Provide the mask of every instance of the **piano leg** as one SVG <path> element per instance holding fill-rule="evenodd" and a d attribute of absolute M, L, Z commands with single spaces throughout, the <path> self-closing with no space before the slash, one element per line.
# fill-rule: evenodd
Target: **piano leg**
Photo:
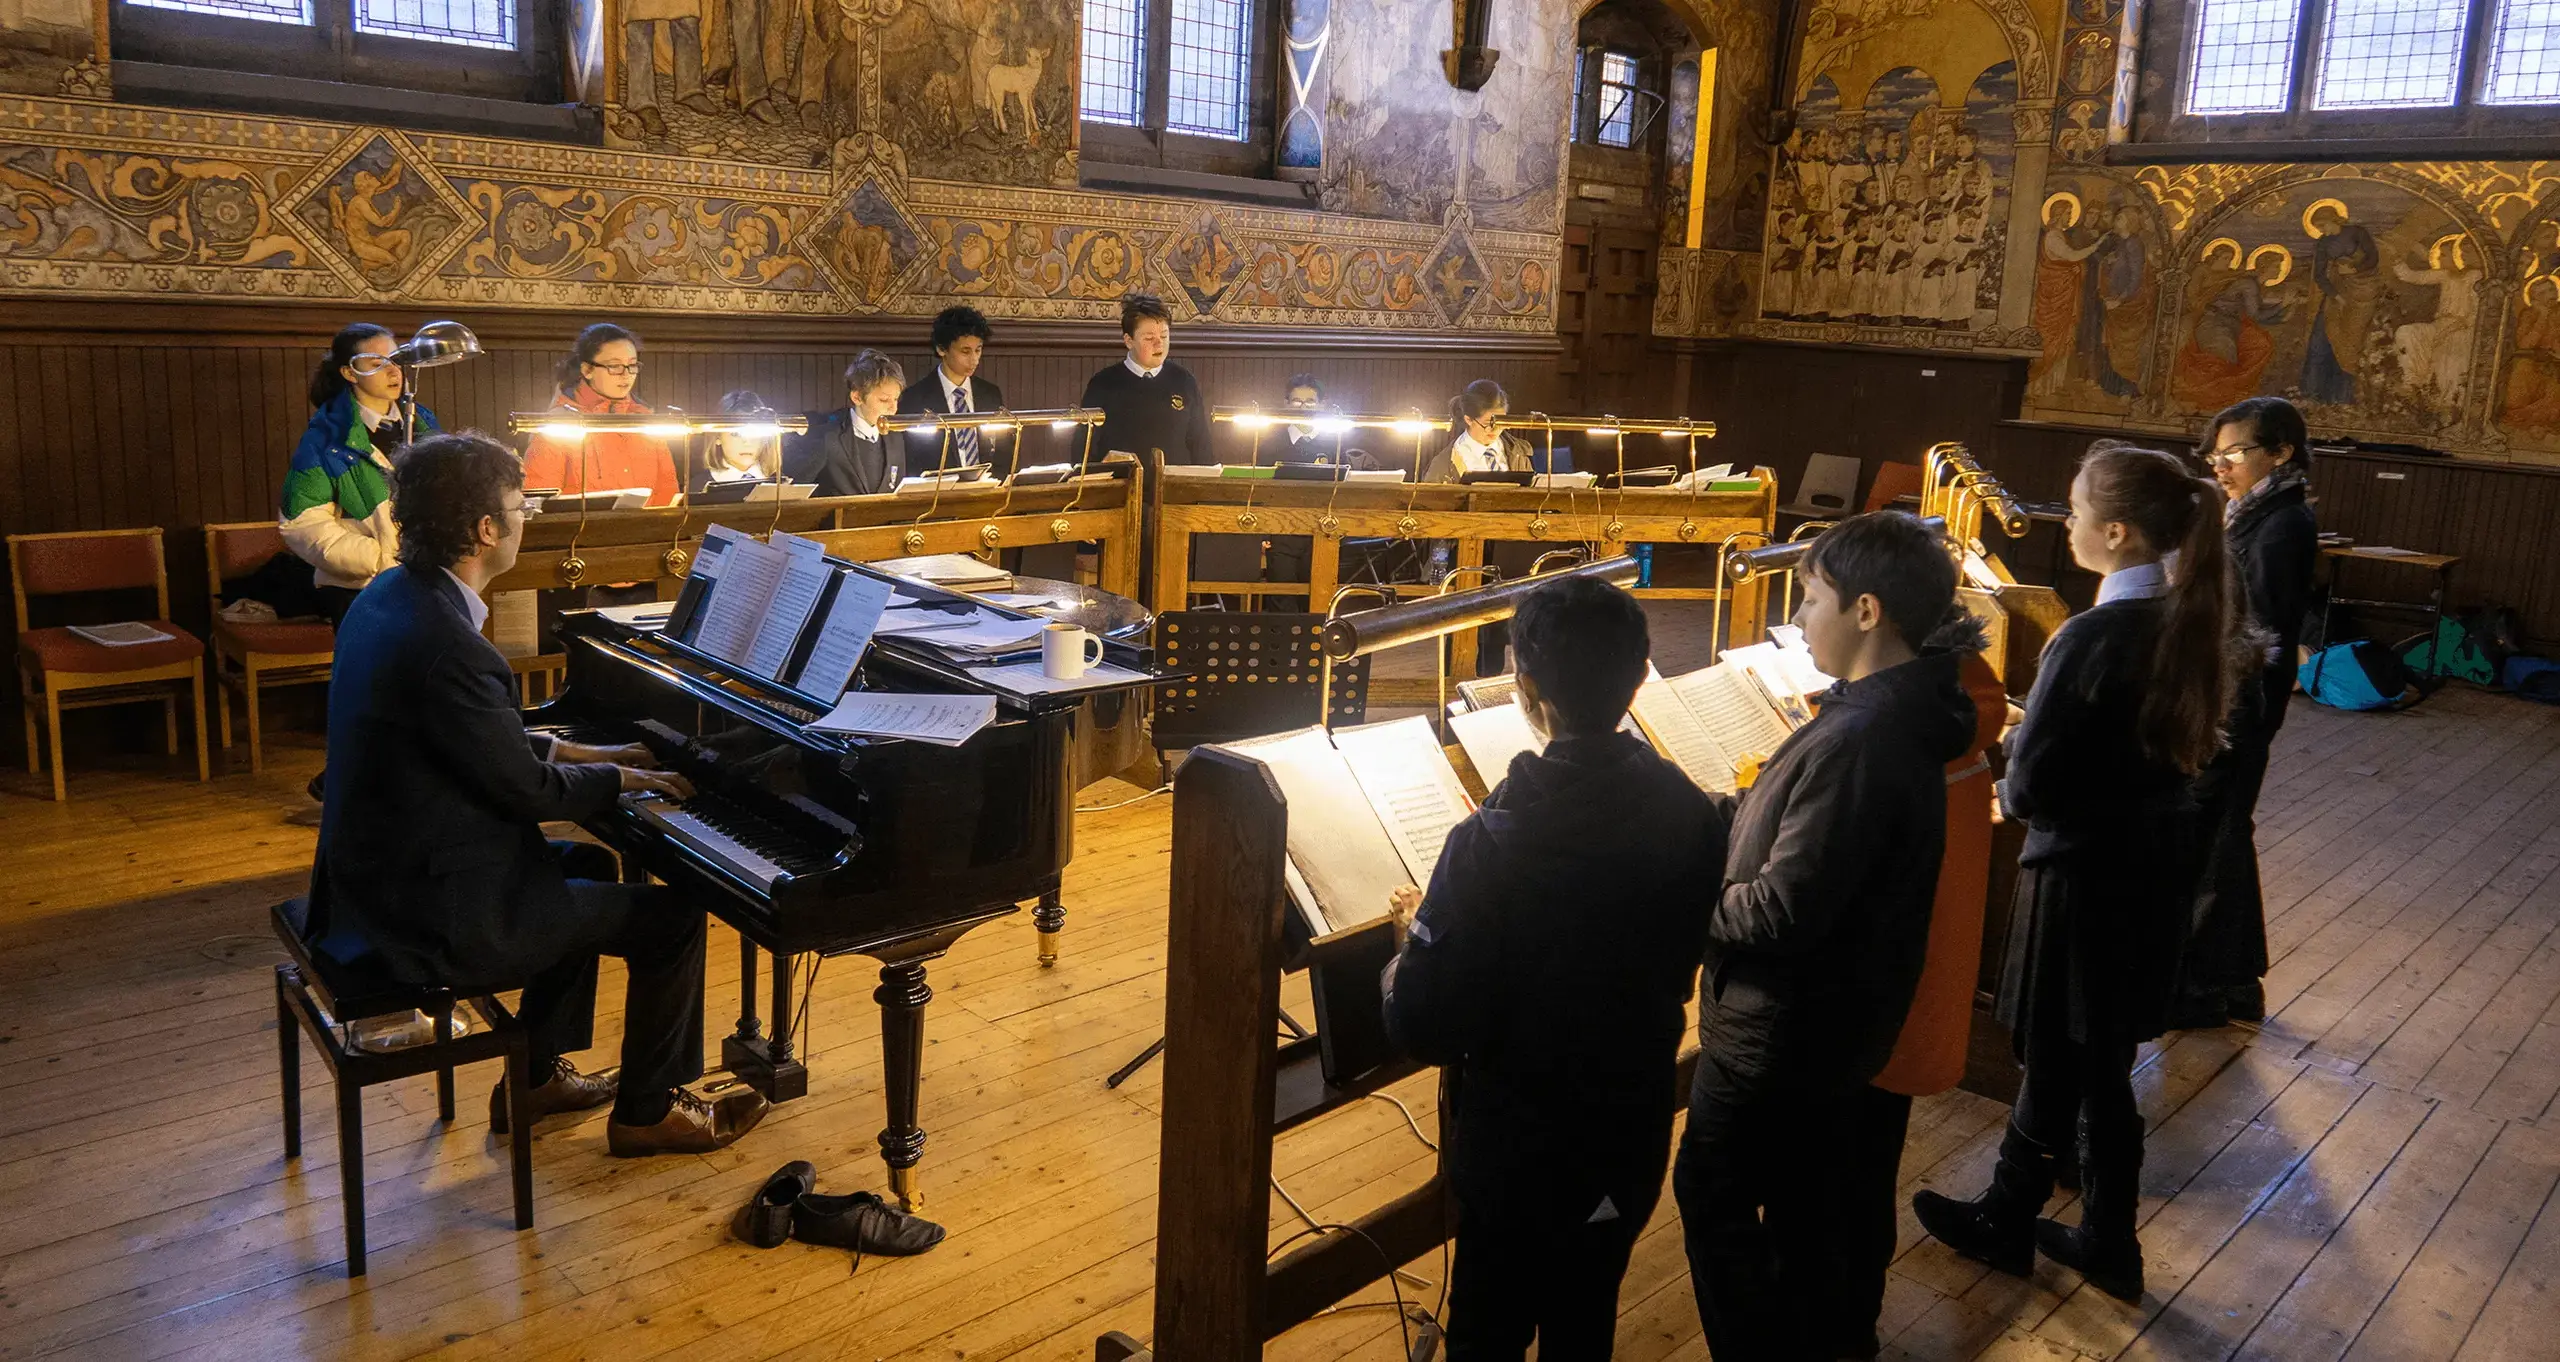
<path fill-rule="evenodd" d="M 924 1046 L 924 1008 L 933 995 L 922 962 L 884 963 L 875 999 L 882 1009 L 882 1037 L 888 1124 L 878 1138 L 889 1173 L 889 1187 L 906 1211 L 919 1212 L 923 1203 L 915 1171 L 927 1136 L 919 1126 L 920 1078 Z"/>
<path fill-rule="evenodd" d="M 1058 945 L 1066 917 L 1059 892 L 1053 890 L 1042 895 L 1033 911 L 1033 921 L 1037 935 L 1039 964 L 1045 968 L 1055 965 L 1058 955 Z"/>
<path fill-rule="evenodd" d="M 797 957 L 776 953 L 771 960 L 771 994 L 773 1018 L 770 1038 L 764 1036 L 756 1005 L 758 950 L 752 942 L 741 939 L 741 1014 L 736 1032 L 722 1041 L 723 1067 L 762 1093 L 770 1103 L 781 1103 L 807 1095 L 806 1066 L 792 1057 L 792 970 Z"/>

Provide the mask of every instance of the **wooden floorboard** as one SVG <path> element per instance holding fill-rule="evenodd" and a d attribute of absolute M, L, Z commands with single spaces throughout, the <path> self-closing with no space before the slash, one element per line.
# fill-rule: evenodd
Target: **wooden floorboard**
<path fill-rule="evenodd" d="M 926 1068 L 927 1206 L 952 1237 L 922 1258 L 864 1261 L 798 1246 L 760 1253 L 726 1237 L 729 1214 L 775 1163 L 811 1157 L 831 1190 L 881 1185 L 879 1019 L 863 962 L 830 962 L 809 1011 L 812 1094 L 721 1155 L 624 1163 L 603 1157 L 600 1116 L 555 1120 L 536 1135 L 538 1228 L 511 1231 L 503 1151 L 480 1117 L 494 1066 L 464 1072 L 459 1122 L 438 1124 L 429 1079 L 376 1089 L 366 1107 L 371 1275 L 341 1276 L 336 1156 L 323 1071 L 305 1057 L 306 1157 L 280 1160 L 267 908 L 301 883 L 313 835 L 284 818 L 319 759 L 311 734 L 271 734 L 268 772 L 197 783 L 155 758 L 76 760 L 73 805 L 55 807 L 35 779 L 0 772 L 0 1205 L 0 1358 L 972 1358 L 1085 1359 L 1103 1329 L 1151 1333 L 1159 1067 L 1112 1091 L 1100 1079 L 1157 1034 L 1163 1013 L 1167 800 L 1080 816 L 1065 959 L 1041 969 L 1022 918 L 982 927 L 933 968 Z M 2144 1049 L 2136 1085 L 2150 1132 L 2140 1211 L 2150 1292 L 2134 1306 L 2103 1297 L 2051 1262 L 2011 1279 L 1947 1252 L 1903 1212 L 1880 1328 L 1891 1359 L 2509 1360 L 2553 1357 L 2560 1332 L 2560 1056 L 2560 713 L 2456 688 L 2407 715 L 2345 715 L 2297 702 L 2272 763 L 2260 821 L 2274 966 L 2268 1024 L 2175 1035 Z M 1413 1115 L 1365 1101 L 1287 1134 L 1274 1149 L 1278 1181 L 1320 1221 L 1353 1217 L 1417 1184 L 1435 1164 L 1437 1085 L 1425 1074 L 1392 1089 Z M 1648 1362 L 1705 1358 L 1675 1206 L 1666 1187 L 1622 1290 L 1618 1356 Z M 1989 1174 L 2006 1108 L 1960 1091 L 1916 1103 L 1900 1182 L 1969 1195 Z M 1407 1330 L 1383 1282 L 1272 1342 L 1274 1359 L 1398 1358 Z M 736 994 L 734 937 L 714 929 L 708 1032 L 725 1033 Z M 1437 1252 L 1408 1263 L 1407 1305 L 1439 1307 L 1448 1270 Z M 620 969 L 607 962 L 596 1063 L 620 1034 Z M 1267 1244 L 1304 1228 L 1274 1194 Z"/>

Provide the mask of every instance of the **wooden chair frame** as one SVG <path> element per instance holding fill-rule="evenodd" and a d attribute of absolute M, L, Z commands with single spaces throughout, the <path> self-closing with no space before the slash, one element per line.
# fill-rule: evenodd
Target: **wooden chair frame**
<path fill-rule="evenodd" d="M 269 653 L 245 649 L 236 652 L 226 645 L 222 629 L 222 573 L 219 537 L 223 534 L 275 529 L 275 521 L 207 524 L 204 537 L 208 573 L 210 617 L 209 655 L 212 661 L 219 740 L 227 762 L 233 739 L 229 697 L 235 691 L 242 697 L 246 718 L 251 773 L 262 772 L 262 722 L 259 694 L 261 686 L 327 683 L 334 653 Z"/>
<path fill-rule="evenodd" d="M 176 681 L 189 682 L 193 695 L 198 780 L 210 780 L 210 760 L 205 726 L 204 655 L 155 668 L 96 673 L 51 671 L 36 665 L 21 652 L 18 659 L 29 773 L 42 772 L 43 753 L 50 753 L 53 798 L 59 803 L 68 800 L 61 740 L 61 713 L 67 709 L 94 708 L 160 699 L 164 712 L 167 754 L 178 752 Z M 171 618 L 163 530 L 148 528 L 8 535 L 12 597 L 17 631 L 22 640 L 30 630 L 29 601 L 20 564 L 20 545 L 33 541 L 148 536 L 154 561 L 158 620 Z M 39 706 L 45 713 L 44 746 L 40 748 L 36 717 Z"/>

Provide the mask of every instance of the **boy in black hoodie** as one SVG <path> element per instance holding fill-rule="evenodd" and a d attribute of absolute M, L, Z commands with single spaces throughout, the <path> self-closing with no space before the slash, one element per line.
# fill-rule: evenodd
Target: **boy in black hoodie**
<path fill-rule="evenodd" d="M 1681 772 L 1618 726 L 1645 674 L 1650 642 L 1642 609 L 1629 594 L 1593 580 L 1564 580 L 1535 592 L 1512 619 L 1519 702 L 1545 750 L 1518 755 L 1479 811 L 1453 830 L 1385 981 L 1387 1029 L 1408 1055 L 1444 1066 L 1443 1160 L 1459 1213 L 1448 1322 L 1451 1359 L 1520 1358 L 1535 1336 L 1546 1359 L 1606 1358 L 1615 1332 L 1618 1288 L 1635 1241 L 1659 1198 L 1678 1100 L 1673 1068 L 1703 941 L 1696 897 L 1723 861 L 1724 818 Z M 1410 888 L 1398 897 L 1399 915 L 1415 901 Z"/>
<path fill-rule="evenodd" d="M 1700 1011 L 1701 1051 L 1674 1180 L 1705 1337 L 1718 1362 L 1873 1355 L 1873 1305 L 1854 1301 L 1855 1258 L 1829 1187 L 1861 1108 L 1856 1098 L 1891 1056 L 1921 973 L 1945 836 L 1945 765 L 1967 749 L 1978 715 L 1959 679 L 1959 653 L 1923 645 L 1955 612 L 1955 566 L 1938 539 L 1907 514 L 1881 511 L 1848 519 L 1815 540 L 1798 573 L 1805 597 L 1795 619 L 1819 668 L 1838 679 L 1813 721 L 1782 743 L 1736 806 L 1720 895 L 1711 908 Z"/>

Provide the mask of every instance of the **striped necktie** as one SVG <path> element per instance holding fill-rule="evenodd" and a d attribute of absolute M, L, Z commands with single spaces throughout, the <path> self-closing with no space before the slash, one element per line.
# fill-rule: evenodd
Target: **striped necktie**
<path fill-rule="evenodd" d="M 976 428 L 963 426 L 956 430 L 953 446 L 960 466 L 973 465 L 979 461 L 979 433 Z M 967 415 L 972 413 L 968 389 L 965 384 L 952 389 L 952 415 Z"/>

